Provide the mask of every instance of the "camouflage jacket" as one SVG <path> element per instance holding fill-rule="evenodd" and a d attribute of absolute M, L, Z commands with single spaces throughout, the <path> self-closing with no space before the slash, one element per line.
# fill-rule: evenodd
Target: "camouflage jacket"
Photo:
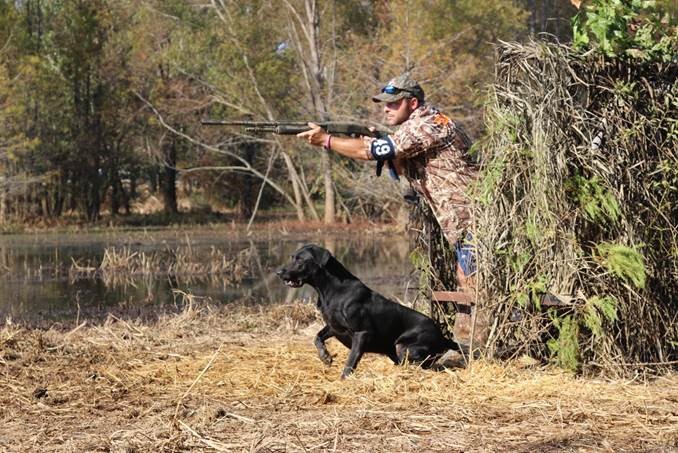
<path fill-rule="evenodd" d="M 433 107 L 424 104 L 413 112 L 409 117 L 390 138 L 394 148 L 395 162 L 401 173 L 405 175 L 414 189 L 427 200 L 450 244 L 456 243 L 471 226 L 471 211 L 470 200 L 466 193 L 469 183 L 477 178 L 478 168 L 468 154 L 471 142 L 463 128 Z M 375 139 L 365 138 L 368 159 L 374 159 L 369 147 Z"/>

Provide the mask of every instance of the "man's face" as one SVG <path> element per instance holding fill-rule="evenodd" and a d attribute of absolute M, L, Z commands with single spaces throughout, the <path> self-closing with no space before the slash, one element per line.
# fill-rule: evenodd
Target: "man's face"
<path fill-rule="evenodd" d="M 397 101 L 384 103 L 384 111 L 386 123 L 391 126 L 399 125 L 408 119 L 411 114 L 418 106 L 418 100 L 415 98 L 403 98 Z"/>

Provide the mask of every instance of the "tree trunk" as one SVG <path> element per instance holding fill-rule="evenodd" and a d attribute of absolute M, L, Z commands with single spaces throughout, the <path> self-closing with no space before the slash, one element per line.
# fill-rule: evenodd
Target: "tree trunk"
<path fill-rule="evenodd" d="M 75 191 L 80 192 L 79 187 L 75 183 L 75 179 L 80 175 L 75 175 L 73 172 L 69 170 L 69 178 L 70 182 L 67 189 L 68 199 L 68 207 L 69 211 L 74 212 L 77 210 L 78 204 L 78 199 L 76 198 Z"/>
<path fill-rule="evenodd" d="M 130 201 L 136 199 L 138 195 L 137 190 L 137 182 L 136 173 L 134 170 L 130 176 L 130 184 L 129 195 L 127 198 L 125 206 L 126 214 L 130 214 L 131 209 L 130 206 Z"/>
<path fill-rule="evenodd" d="M 288 170 L 289 177 L 292 183 L 295 200 L 295 207 L 297 214 L 298 220 L 303 221 L 305 220 L 305 215 L 303 207 L 304 201 L 305 200 L 308 206 L 312 216 L 315 220 L 319 220 L 319 217 L 312 202 L 308 193 L 302 185 L 300 181 L 300 177 L 289 155 L 283 151 L 282 155 Z"/>
<path fill-rule="evenodd" d="M 328 115 L 327 108 L 322 96 L 323 92 L 326 87 L 321 51 L 320 36 L 320 18 L 318 8 L 317 0 L 305 0 L 306 15 L 308 20 L 307 24 L 309 39 L 310 61 L 310 67 L 313 81 L 310 94 L 315 113 L 319 117 L 323 120 L 328 120 Z M 321 156 L 321 161 L 323 172 L 325 193 L 324 222 L 329 224 L 335 222 L 336 217 L 334 184 L 332 178 L 331 159 L 327 150 L 323 150 Z"/>
<path fill-rule="evenodd" d="M 66 184 L 63 171 L 59 170 L 57 175 L 55 179 L 55 186 L 53 189 L 53 216 L 56 218 L 60 217 L 63 211 L 64 203 L 64 188 Z"/>
<path fill-rule="evenodd" d="M 324 222 L 327 224 L 335 223 L 336 217 L 335 198 L 334 185 L 332 177 L 332 172 L 330 156 L 328 150 L 323 150 L 321 160 L 324 173 L 325 193 Z"/>
<path fill-rule="evenodd" d="M 163 154 L 164 160 L 161 187 L 166 212 L 170 214 L 178 214 L 177 195 L 176 185 L 177 173 L 176 167 L 177 159 L 177 144 L 175 139 L 171 139 L 168 143 L 163 144 Z"/>
<path fill-rule="evenodd" d="M 52 208 L 49 202 L 50 200 L 47 183 L 42 183 L 39 190 L 39 200 L 41 207 L 41 216 L 44 218 L 48 218 L 52 216 Z"/>
<path fill-rule="evenodd" d="M 110 211 L 112 216 L 117 216 L 119 213 L 124 195 L 124 190 L 121 183 L 119 174 L 117 169 L 112 169 L 109 184 L 111 191 Z"/>
<path fill-rule="evenodd" d="M 548 26 L 548 22 L 551 9 L 550 6 L 551 0 L 543 0 L 542 3 L 543 6 L 542 11 L 542 27 L 541 31 L 543 32 L 547 32 Z"/>
<path fill-rule="evenodd" d="M 235 178 L 236 183 L 239 185 L 240 191 L 240 197 L 238 201 L 238 217 L 241 221 L 245 221 L 249 220 L 253 213 L 256 200 L 255 182 L 253 177 L 248 174 L 243 174 Z M 250 164 L 252 164 L 259 146 L 258 144 L 252 142 L 248 142 L 243 145 L 244 156 L 242 157 Z"/>
<path fill-rule="evenodd" d="M 88 176 L 88 180 L 84 182 L 86 188 L 86 199 L 85 197 L 86 207 L 85 212 L 88 221 L 92 222 L 98 220 L 101 208 L 101 182 L 102 177 L 99 173 L 99 160 L 97 156 L 95 160 L 96 164 Z"/>
<path fill-rule="evenodd" d="M 0 224 L 5 224 L 7 221 L 6 215 L 7 209 L 7 191 L 3 184 L 3 187 L 0 188 Z"/>

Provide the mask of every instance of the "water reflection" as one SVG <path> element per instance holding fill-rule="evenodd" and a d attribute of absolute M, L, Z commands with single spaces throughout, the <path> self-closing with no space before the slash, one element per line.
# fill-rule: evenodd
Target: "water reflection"
<path fill-rule="evenodd" d="M 315 302 L 315 293 L 310 287 L 287 288 L 274 276 L 275 269 L 286 261 L 298 247 L 310 242 L 326 247 L 357 276 L 370 286 L 388 296 L 402 301 L 415 298 L 417 278 L 411 275 L 411 266 L 408 259 L 409 245 L 406 238 L 371 234 L 317 237 L 310 235 L 288 234 L 272 235 L 254 240 L 242 238 L 226 232 L 208 231 L 166 231 L 65 235 L 33 235 L 7 236 L 0 238 L 0 324 L 10 319 L 39 323 L 56 321 L 71 322 L 77 318 L 103 317 L 109 312 L 118 315 L 147 317 L 159 311 L 179 308 L 172 290 L 178 289 L 199 296 L 207 296 L 217 303 L 242 302 L 246 303 L 279 302 L 300 299 Z M 106 249 L 125 250 L 126 255 L 155 257 L 154 264 L 134 267 L 134 272 L 101 272 Z M 219 272 L 209 263 L 222 256 L 224 260 L 245 260 L 239 276 L 235 270 L 224 267 L 225 272 Z M 191 248 L 192 259 L 203 263 L 184 261 L 181 266 L 172 261 L 171 254 L 186 246 Z"/>

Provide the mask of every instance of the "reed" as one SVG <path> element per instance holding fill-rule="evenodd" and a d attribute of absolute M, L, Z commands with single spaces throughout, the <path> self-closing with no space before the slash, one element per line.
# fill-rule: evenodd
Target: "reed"
<path fill-rule="evenodd" d="M 97 264 L 81 264 L 74 261 L 69 271 L 70 280 L 99 277 L 108 285 L 130 284 L 141 278 L 151 278 L 159 276 L 166 276 L 178 282 L 184 283 L 198 281 L 218 281 L 224 284 L 236 284 L 244 278 L 255 275 L 258 257 L 256 249 L 253 245 L 239 252 L 235 257 L 229 258 L 225 252 L 213 246 L 207 250 L 197 248 L 188 240 L 174 248 L 148 252 L 127 246 L 105 248 L 101 262 Z"/>

